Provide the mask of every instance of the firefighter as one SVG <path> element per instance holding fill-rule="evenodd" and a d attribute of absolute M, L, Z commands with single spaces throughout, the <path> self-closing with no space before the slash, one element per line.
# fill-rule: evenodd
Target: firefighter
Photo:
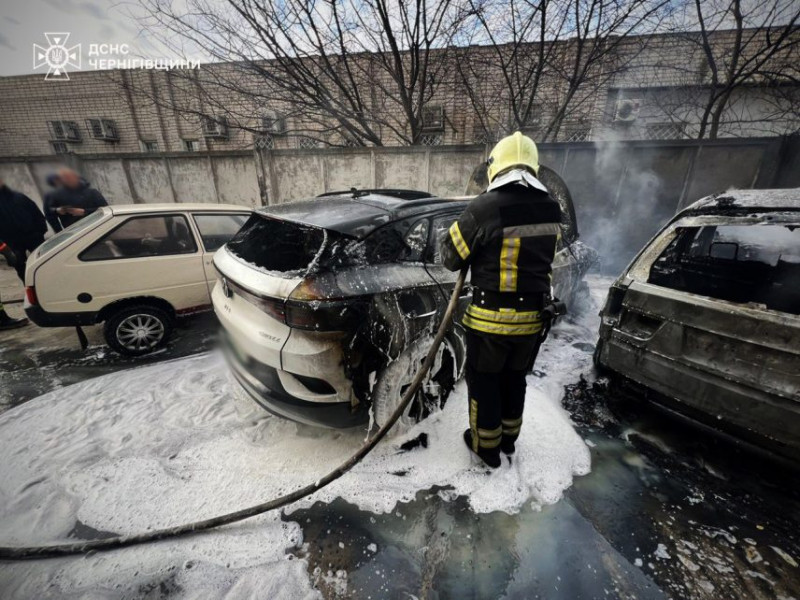
<path fill-rule="evenodd" d="M 440 242 L 443 264 L 452 272 L 470 266 L 473 297 L 461 322 L 466 328 L 467 346 L 466 377 L 469 395 L 469 427 L 463 436 L 468 448 L 493 469 L 501 465 L 500 452 L 513 455 L 522 424 L 527 372 L 532 368 L 538 350 L 543 324 L 541 312 L 550 299 L 552 265 L 560 232 L 561 206 L 550 197 L 546 188 L 536 177 L 539 169 L 537 148 L 532 139 L 518 132 L 497 142 L 488 160 L 488 189 L 472 201 Z"/>

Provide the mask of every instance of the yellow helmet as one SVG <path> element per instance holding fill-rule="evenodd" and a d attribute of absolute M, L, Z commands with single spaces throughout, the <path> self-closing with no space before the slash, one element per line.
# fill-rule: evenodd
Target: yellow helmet
<path fill-rule="evenodd" d="M 488 160 L 488 178 L 490 183 L 499 174 L 511 168 L 516 167 L 526 168 L 532 171 L 534 175 L 538 174 L 539 166 L 537 146 L 531 138 L 518 131 L 500 140 L 493 149 Z"/>

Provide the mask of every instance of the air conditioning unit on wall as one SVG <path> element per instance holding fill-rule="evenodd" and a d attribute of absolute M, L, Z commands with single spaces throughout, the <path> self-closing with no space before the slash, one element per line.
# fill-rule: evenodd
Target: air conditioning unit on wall
<path fill-rule="evenodd" d="M 216 117 L 204 117 L 202 123 L 202 128 L 204 137 L 211 138 L 226 139 L 228 136 L 228 130 L 227 121 L 224 116 L 218 116 Z"/>
<path fill-rule="evenodd" d="M 615 106 L 614 121 L 616 123 L 634 123 L 638 117 L 641 104 L 641 99 L 622 99 L 617 101 Z"/>

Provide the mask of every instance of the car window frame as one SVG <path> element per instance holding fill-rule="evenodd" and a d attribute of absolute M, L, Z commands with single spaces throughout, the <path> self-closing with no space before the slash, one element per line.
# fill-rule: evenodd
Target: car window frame
<path fill-rule="evenodd" d="M 435 262 L 436 250 L 437 245 L 439 242 L 436 232 L 435 221 L 440 218 L 444 218 L 452 216 L 454 217 L 453 222 L 457 221 L 463 213 L 464 209 L 460 210 L 450 210 L 439 213 L 435 213 L 429 216 L 431 224 L 429 231 L 429 236 L 428 247 L 424 255 L 424 260 L 425 264 L 442 266 L 441 262 Z"/>
<path fill-rule="evenodd" d="M 759 310 L 774 314 L 800 316 L 794 313 L 751 299 L 742 301 L 667 285 L 661 281 L 653 281 L 654 271 L 658 263 L 674 245 L 678 247 L 677 256 L 692 258 L 691 254 L 694 241 L 697 240 L 703 229 L 713 228 L 714 235 L 720 227 L 756 227 L 767 226 L 800 227 L 800 221 L 795 219 L 764 222 L 724 221 L 698 221 L 691 219 L 678 220 L 654 238 L 634 261 L 626 276 L 651 286 L 681 294 L 689 294 L 713 302 L 722 302 L 741 309 L 755 305 L 762 306 Z M 653 250 L 652 258 L 648 257 L 643 265 L 638 265 L 643 255 Z M 739 258 L 717 260 L 735 263 Z M 714 244 L 713 237 L 709 242 L 709 249 Z M 705 259 L 705 255 L 697 255 L 693 257 L 701 256 Z M 639 271 L 634 272 L 638 267 Z"/>
<path fill-rule="evenodd" d="M 430 233 L 432 226 L 432 219 L 430 215 L 425 215 L 413 221 L 406 231 L 403 237 L 403 242 L 409 250 L 411 249 L 406 242 L 409 235 L 413 229 L 423 222 L 427 223 L 427 227 L 426 238 L 424 246 L 420 252 L 418 258 L 410 258 L 400 257 L 397 262 L 403 263 L 420 264 L 424 264 L 426 262 L 426 257 L 429 251 Z"/>
<path fill-rule="evenodd" d="M 78 253 L 77 258 L 80 262 L 86 263 L 138 259 L 183 256 L 200 254 L 200 246 L 187 213 L 185 212 L 173 212 L 163 213 L 159 212 L 157 213 L 150 213 L 130 215 L 120 223 L 104 233 L 97 239 Z M 153 218 L 155 217 L 183 217 L 189 233 L 194 244 L 194 249 L 190 251 L 144 256 L 131 256 L 111 257 L 91 259 L 83 258 L 86 253 L 122 227 L 133 220 L 145 218 Z"/>
<path fill-rule="evenodd" d="M 36 249 L 36 256 L 43 256 L 52 252 L 62 247 L 65 247 L 81 239 L 102 225 L 107 218 L 111 215 L 110 211 L 101 208 L 80 219 L 71 225 L 57 232 L 52 236 L 44 240 Z"/>
<path fill-rule="evenodd" d="M 203 235 L 200 227 L 196 220 L 195 216 L 235 216 L 240 215 L 245 217 L 245 224 L 253 212 L 243 208 L 243 212 L 227 211 L 221 211 L 205 210 L 194 212 L 196 211 L 190 211 L 192 225 L 194 226 L 198 238 L 203 251 L 205 253 L 215 252 L 224 246 L 224 244 L 215 250 L 208 250 L 203 239 Z"/>

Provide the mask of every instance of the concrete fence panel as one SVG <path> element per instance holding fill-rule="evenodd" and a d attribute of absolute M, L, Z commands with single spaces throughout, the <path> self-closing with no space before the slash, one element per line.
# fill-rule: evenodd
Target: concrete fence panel
<path fill-rule="evenodd" d="M 216 182 L 216 187 L 220 203 L 238 204 L 251 207 L 260 206 L 260 199 L 257 178 L 257 168 L 252 156 L 240 156 L 227 157 L 217 156 L 211 159 L 209 168 L 213 168 Z"/>
<path fill-rule="evenodd" d="M 274 189 L 270 197 L 278 203 L 305 198 L 312 197 L 324 192 L 323 158 L 320 154 L 302 153 L 273 154 L 273 159 L 269 166 L 274 184 Z"/>
<path fill-rule="evenodd" d="M 373 182 L 372 155 L 369 151 L 351 152 L 339 154 L 324 154 L 324 191 L 348 190 L 352 188 L 366 189 L 374 187 Z"/>
<path fill-rule="evenodd" d="M 214 179 L 212 165 L 210 165 L 208 159 L 202 156 L 195 156 L 190 158 L 169 158 L 168 162 L 173 186 L 177 201 L 184 202 L 218 203 L 218 195 Z"/>
<path fill-rule="evenodd" d="M 382 188 L 394 188 L 428 190 L 428 152 L 406 151 L 402 152 L 381 150 L 375 152 L 375 187 Z"/>
<path fill-rule="evenodd" d="M 119 160 L 95 160 L 85 162 L 82 166 L 82 173 L 93 187 L 101 191 L 110 204 L 128 204 L 134 201 L 123 162 Z"/>
<path fill-rule="evenodd" d="M 459 196 L 464 194 L 469 180 L 475 167 L 485 160 L 482 152 L 465 151 L 457 152 L 431 152 L 429 161 L 430 163 L 428 177 L 430 185 L 427 189 L 436 195 L 447 196 Z"/>
<path fill-rule="evenodd" d="M 148 203 L 160 203 L 177 201 L 172 185 L 166 159 L 146 159 L 132 159 L 125 162 L 128 172 L 128 179 L 133 189 L 133 197 L 137 202 Z"/>

